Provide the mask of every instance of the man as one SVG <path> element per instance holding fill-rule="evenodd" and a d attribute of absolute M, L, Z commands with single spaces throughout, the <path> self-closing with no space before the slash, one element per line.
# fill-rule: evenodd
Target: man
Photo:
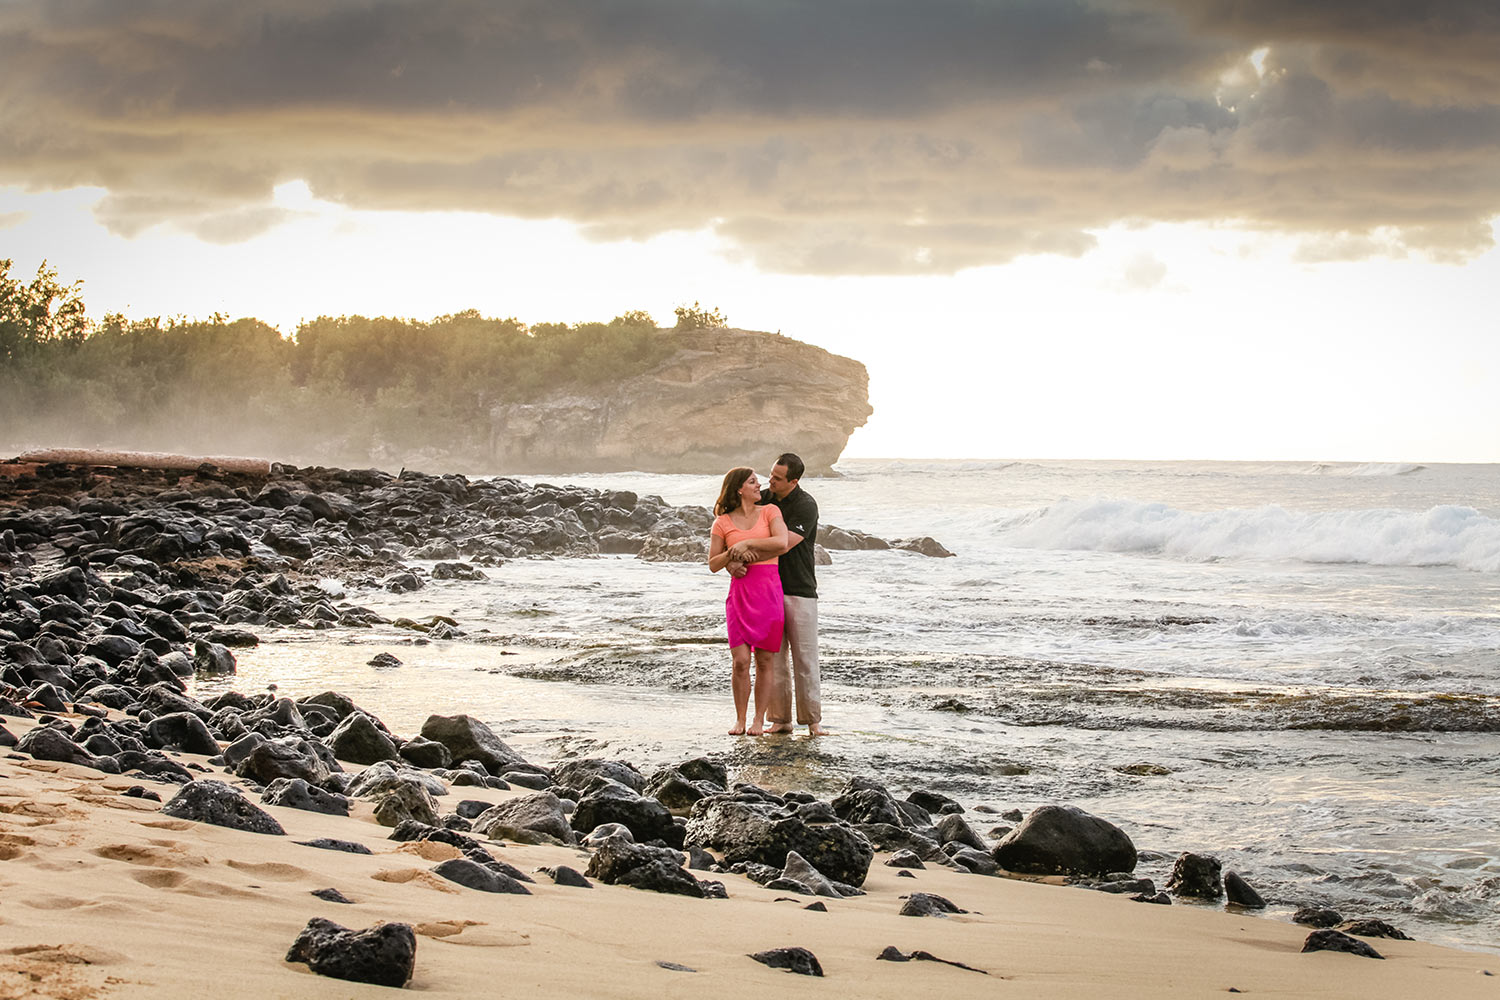
<path fill-rule="evenodd" d="M 793 733 L 792 714 L 794 692 L 797 724 L 808 725 L 810 735 L 822 736 L 817 627 L 817 596 L 815 570 L 815 544 L 818 522 L 818 503 L 798 484 L 806 466 L 794 453 L 784 453 L 777 458 L 760 502 L 777 505 L 787 526 L 787 549 L 768 552 L 765 540 L 751 540 L 739 543 L 731 551 L 731 558 L 740 564 L 776 554 L 784 595 L 785 620 L 783 644 L 774 664 L 778 683 L 767 715 L 770 733 Z"/>

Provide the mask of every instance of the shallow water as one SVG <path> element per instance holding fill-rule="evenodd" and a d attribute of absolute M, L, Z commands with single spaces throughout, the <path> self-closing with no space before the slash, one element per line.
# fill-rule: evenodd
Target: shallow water
<path fill-rule="evenodd" d="M 723 581 L 696 565 L 645 564 L 627 557 L 514 562 L 489 570 L 488 582 L 434 582 L 418 594 L 350 593 L 349 598 L 393 616 L 453 615 L 467 638 L 417 646 L 401 631 L 278 633 L 241 657 L 240 689 L 343 690 L 399 731 L 415 731 L 429 712 L 478 714 L 534 759 L 614 755 L 646 768 L 706 752 L 723 755 L 746 781 L 831 792 L 850 774 L 875 774 L 900 793 L 923 786 L 999 810 L 1070 801 L 1122 825 L 1144 850 L 1212 852 L 1276 903 L 1272 915 L 1314 902 L 1354 915 L 1381 915 L 1423 939 L 1500 951 L 1500 838 L 1494 823 L 1500 787 L 1500 467 L 1077 463 L 879 463 L 841 463 L 844 478 L 803 483 L 819 499 L 824 522 L 892 537 L 932 534 L 959 556 L 939 561 L 900 551 L 839 553 L 819 572 L 826 738 L 731 739 L 722 625 Z M 674 503 L 711 503 L 716 477 L 623 475 L 550 480 L 657 494 Z M 365 662 L 381 649 L 397 654 L 404 666 L 380 671 Z M 1143 761 L 1168 771 L 1142 777 L 1119 769 Z M 1164 882 L 1166 863 L 1151 861 L 1142 870 Z M 998 816 L 970 816 L 984 830 Z"/>

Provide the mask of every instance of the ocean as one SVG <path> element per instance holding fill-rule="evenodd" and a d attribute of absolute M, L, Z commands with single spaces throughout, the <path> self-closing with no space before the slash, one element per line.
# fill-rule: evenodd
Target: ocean
<path fill-rule="evenodd" d="M 237 688 L 252 692 L 271 684 L 294 695 L 341 689 L 400 732 L 415 732 L 428 713 L 478 715 L 534 761 L 606 755 L 647 769 L 706 753 L 724 758 L 740 781 L 831 794 L 851 775 L 872 775 L 900 795 L 921 787 L 959 798 L 981 833 L 1000 823 L 1002 811 L 1071 803 L 1120 825 L 1146 854 L 1139 871 L 1163 883 L 1178 852 L 1211 853 L 1272 901 L 1267 917 L 1285 919 L 1296 905 L 1329 905 L 1349 916 L 1381 916 L 1422 940 L 1500 952 L 1500 546 L 1500 465 L 842 460 L 837 478 L 803 480 L 828 524 L 891 538 L 930 535 L 956 554 L 944 560 L 902 551 L 837 551 L 819 574 L 825 738 L 727 737 L 732 716 L 722 622 L 726 579 L 697 564 L 646 563 L 627 556 L 506 562 L 481 582 L 435 581 L 412 595 L 348 589 L 345 598 L 392 616 L 451 615 L 466 637 L 421 643 L 399 629 L 265 632 L 261 647 L 241 652 Z M 625 474 L 542 477 L 545 481 L 656 494 L 675 504 L 712 505 L 720 477 Z M 394 653 L 404 665 L 381 670 L 366 663 L 379 650 Z"/>

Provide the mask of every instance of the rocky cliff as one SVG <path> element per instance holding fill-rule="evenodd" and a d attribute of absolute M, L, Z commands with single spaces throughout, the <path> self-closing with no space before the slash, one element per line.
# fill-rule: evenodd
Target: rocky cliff
<path fill-rule="evenodd" d="M 852 434 L 873 413 L 867 397 L 868 375 L 861 363 L 776 334 L 720 329 L 661 333 L 675 342 L 676 351 L 650 372 L 601 387 L 597 396 L 557 395 L 531 403 L 503 405 L 492 410 L 492 456 L 499 470 L 522 472 L 630 471 L 713 474 L 741 464 L 764 468 L 777 453 L 793 450 L 805 460 L 808 475 L 828 474 Z"/>

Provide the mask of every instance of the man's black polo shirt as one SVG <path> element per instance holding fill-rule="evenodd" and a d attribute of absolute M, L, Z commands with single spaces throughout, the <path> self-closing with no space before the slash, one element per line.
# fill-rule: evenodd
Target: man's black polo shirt
<path fill-rule="evenodd" d="M 818 524 L 818 506 L 815 500 L 798 485 L 784 498 L 778 499 L 768 490 L 763 491 L 760 502 L 774 504 L 779 508 L 788 531 L 802 536 L 803 541 L 779 557 L 778 566 L 784 594 L 806 598 L 817 598 L 814 549 Z"/>

